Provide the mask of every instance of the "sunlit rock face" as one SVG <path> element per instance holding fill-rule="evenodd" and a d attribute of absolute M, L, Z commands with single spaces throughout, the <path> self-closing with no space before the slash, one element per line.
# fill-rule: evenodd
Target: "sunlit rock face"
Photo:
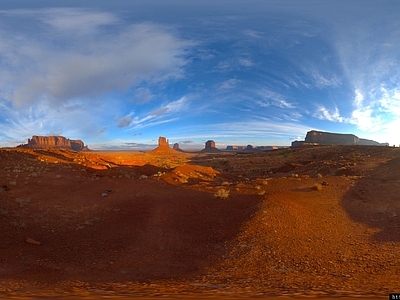
<path fill-rule="evenodd" d="M 165 137 L 161 137 L 161 135 L 158 140 L 158 147 L 162 148 L 166 147 L 164 148 L 169 148 L 169 142 Z"/>
<path fill-rule="evenodd" d="M 84 145 L 84 142 L 80 140 L 72 140 L 68 138 L 61 136 L 32 136 L 32 138 L 28 139 L 28 143 L 20 146 L 24 148 L 45 149 L 60 148 L 73 150 L 78 151 L 88 150 L 88 147 Z"/>

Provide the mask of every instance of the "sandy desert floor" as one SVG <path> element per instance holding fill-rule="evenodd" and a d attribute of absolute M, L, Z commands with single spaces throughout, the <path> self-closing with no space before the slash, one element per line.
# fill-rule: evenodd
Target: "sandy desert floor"
<path fill-rule="evenodd" d="M 389 293 L 400 292 L 400 148 L 361 146 L 319 146 L 310 148 L 284 149 L 258 153 L 214 153 L 190 154 L 171 151 L 135 152 L 76 152 L 65 150 L 0 149 L 0 297 L 11 299 L 73 299 L 80 297 L 87 299 L 123 299 L 135 297 L 151 298 L 168 297 L 201 299 L 248 297 L 287 299 L 291 297 L 323 297 L 328 298 L 364 296 L 387 299 Z"/>

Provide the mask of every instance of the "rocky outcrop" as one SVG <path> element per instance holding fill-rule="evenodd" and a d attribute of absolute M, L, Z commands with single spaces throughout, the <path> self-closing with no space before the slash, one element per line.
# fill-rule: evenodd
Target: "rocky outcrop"
<path fill-rule="evenodd" d="M 32 138 L 28 139 L 28 143 L 18 146 L 23 148 L 44 149 L 49 149 L 60 148 L 72 150 L 76 151 L 80 151 L 89 150 L 87 146 L 84 145 L 83 141 L 79 140 L 72 140 L 68 138 L 61 136 L 32 136 Z"/>

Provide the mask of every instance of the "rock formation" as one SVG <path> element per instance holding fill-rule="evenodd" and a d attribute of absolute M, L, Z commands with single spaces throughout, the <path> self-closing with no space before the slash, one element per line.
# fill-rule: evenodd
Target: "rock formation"
<path fill-rule="evenodd" d="M 215 146 L 215 142 L 212 140 L 208 140 L 205 144 L 205 148 L 200 152 L 219 152 L 222 150 L 217 149 Z"/>
<path fill-rule="evenodd" d="M 80 151 L 89 150 L 87 146 L 84 145 L 83 141 L 79 140 L 72 140 L 68 138 L 61 136 L 32 136 L 32 138 L 28 139 L 28 143 L 18 146 L 23 148 L 44 149 L 49 149 L 60 148 L 72 150 L 76 151 Z"/>
<path fill-rule="evenodd" d="M 317 131 L 313 130 L 308 132 L 307 133 L 305 140 L 306 143 L 317 143 L 323 145 L 339 144 L 342 145 L 353 145 L 358 144 L 359 140 L 360 139 L 356 136 L 352 134 L 344 134 L 325 132 Z"/>
<path fill-rule="evenodd" d="M 175 143 L 173 146 L 173 150 L 179 151 L 182 152 L 184 151 L 181 149 L 180 150 L 179 143 Z"/>
<path fill-rule="evenodd" d="M 163 148 L 169 148 L 169 142 L 165 137 L 161 137 L 161 135 L 158 140 L 158 147 Z"/>
<path fill-rule="evenodd" d="M 211 149 L 216 148 L 215 146 L 215 142 L 212 140 L 208 140 L 205 144 L 205 149 Z"/>
<path fill-rule="evenodd" d="M 292 142 L 292 147 L 304 146 L 309 145 L 368 145 L 387 146 L 387 143 L 380 143 L 371 140 L 361 139 L 353 134 L 345 134 L 325 132 L 313 130 L 308 132 L 306 136 L 305 141 L 296 141 Z"/>
<path fill-rule="evenodd" d="M 160 136 L 158 140 L 158 147 L 150 151 L 149 152 L 149 153 L 154 154 L 177 154 L 177 150 L 176 152 L 175 150 L 170 148 L 168 139 L 165 138 Z"/>

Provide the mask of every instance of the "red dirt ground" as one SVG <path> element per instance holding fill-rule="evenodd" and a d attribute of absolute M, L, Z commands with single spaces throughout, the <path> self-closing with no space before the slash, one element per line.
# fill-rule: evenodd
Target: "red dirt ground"
<path fill-rule="evenodd" d="M 24 299 L 64 297 L 123 299 L 131 297 L 149 297 L 208 298 L 312 296 L 316 297 L 363 296 L 387 298 L 388 293 L 400 291 L 400 149 L 386 147 L 350 146 L 321 146 L 309 148 L 290 149 L 248 154 L 235 153 L 206 154 L 122 152 L 77 152 L 62 150 L 0 149 L 0 297 L 11 299 Z"/>

